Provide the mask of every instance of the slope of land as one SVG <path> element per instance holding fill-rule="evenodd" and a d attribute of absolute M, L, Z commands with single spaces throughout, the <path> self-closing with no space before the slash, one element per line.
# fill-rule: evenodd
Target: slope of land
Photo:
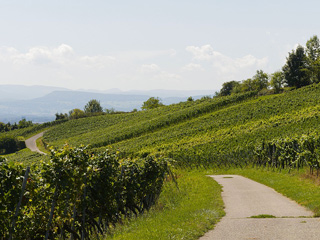
<path fill-rule="evenodd" d="M 59 147 L 67 142 L 72 145 L 89 144 L 94 148 L 105 148 L 111 146 L 132 155 L 144 155 L 148 154 L 169 156 L 176 160 L 180 165 L 204 165 L 213 163 L 218 164 L 235 164 L 235 161 L 247 161 L 251 156 L 252 148 L 263 140 L 269 140 L 279 137 L 289 137 L 308 133 L 316 130 L 320 123 L 320 85 L 313 85 L 304 88 L 282 94 L 258 97 L 248 93 L 239 95 L 180 103 L 156 109 L 134 113 L 102 116 L 69 121 L 53 128 L 44 135 L 44 139 L 48 144 Z"/>
<path fill-rule="evenodd" d="M 255 151 L 262 141 L 305 135 L 317 133 L 320 123 L 320 85 L 314 85 L 281 94 L 257 97 L 255 92 L 250 92 L 232 96 L 183 102 L 150 110 L 131 113 L 111 114 L 53 123 L 29 128 L 16 130 L 9 133 L 14 136 L 30 136 L 44 130 L 48 130 L 44 135 L 44 141 L 50 145 L 59 148 L 68 143 L 73 146 L 89 144 L 91 149 L 98 152 L 108 148 L 121 151 L 123 157 L 145 157 L 149 155 L 160 157 L 169 157 L 173 159 L 173 164 L 183 168 L 193 168 L 228 167 L 247 166 L 253 164 Z M 11 161 L 21 161 L 22 156 L 27 159 L 27 164 L 32 163 L 32 158 L 39 160 L 40 156 L 27 151 L 22 151 L 7 157 Z M 308 207 L 318 213 L 318 204 L 313 204 Z M 207 215 L 212 223 L 218 220 Z M 194 211 L 202 211 L 201 206 L 197 206 Z M 288 190 L 287 182 L 281 187 Z M 221 206 L 218 206 L 216 211 L 221 211 Z M 292 199 L 298 200 L 293 194 Z M 198 231 L 194 235 L 200 236 Z M 182 173 L 178 171 L 178 177 Z M 302 205 L 308 205 L 301 201 Z"/>

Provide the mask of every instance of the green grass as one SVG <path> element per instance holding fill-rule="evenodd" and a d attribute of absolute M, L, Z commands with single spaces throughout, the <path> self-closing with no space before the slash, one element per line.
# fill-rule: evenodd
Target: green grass
<path fill-rule="evenodd" d="M 32 151 L 26 148 L 15 153 L 7 155 L 4 155 L 2 156 L 9 160 L 7 161 L 14 161 L 12 162 L 22 163 L 27 166 L 31 166 L 35 164 L 35 165 L 39 164 L 41 160 L 46 161 L 50 160 L 49 159 L 49 157 L 45 155 L 40 154 L 36 152 L 32 152 Z"/>
<path fill-rule="evenodd" d="M 178 182 L 179 190 L 173 182 L 167 182 L 156 206 L 146 214 L 130 220 L 125 223 L 114 228 L 104 239 L 128 239 L 133 240 L 186 239 L 197 239 L 209 230 L 213 228 L 214 224 L 224 215 L 223 204 L 221 197 L 221 187 L 213 179 L 206 176 L 201 172 L 183 172 L 179 171 L 178 178 Z"/>
<path fill-rule="evenodd" d="M 261 183 L 266 185 L 274 189 L 278 192 L 304 206 L 314 212 L 314 216 L 319 217 L 320 215 L 320 187 L 318 183 L 316 178 L 305 177 L 309 175 L 306 174 L 307 170 L 299 170 L 301 171 L 293 170 L 290 174 L 286 171 L 281 172 L 264 169 L 245 168 L 243 169 L 231 169 L 227 170 L 217 169 L 209 171 L 208 173 L 213 174 L 236 174 L 244 176 Z"/>
<path fill-rule="evenodd" d="M 233 168 L 231 169 L 213 169 L 209 170 L 184 172 L 178 179 L 179 183 L 179 191 L 173 183 L 167 183 L 156 206 L 151 211 L 144 215 L 126 222 L 122 225 L 118 225 L 105 239 L 143 239 L 197 239 L 207 231 L 212 228 L 219 218 L 224 215 L 223 211 L 220 192 L 222 188 L 210 178 L 205 176 L 207 174 L 236 174 L 244 176 L 273 188 L 280 193 L 308 208 L 314 212 L 316 217 L 320 215 L 320 187 L 314 179 L 306 178 L 305 170 L 295 171 L 289 173 L 285 171 L 281 172 L 276 172 L 265 169 L 246 168 L 240 169 Z M 262 214 L 251 218 L 273 218 L 274 216 L 266 214 Z"/>
<path fill-rule="evenodd" d="M 249 218 L 277 218 L 273 215 L 265 214 L 262 214 L 258 215 L 252 216 Z"/>
<path fill-rule="evenodd" d="M 50 154 L 50 152 L 46 147 L 44 142 L 43 141 L 43 137 L 41 137 L 36 140 L 36 144 L 39 150 L 47 154 Z"/>

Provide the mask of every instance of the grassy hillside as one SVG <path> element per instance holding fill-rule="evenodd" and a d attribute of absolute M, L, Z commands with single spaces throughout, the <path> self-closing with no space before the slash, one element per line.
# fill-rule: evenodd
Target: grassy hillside
<path fill-rule="evenodd" d="M 319 117 L 320 101 L 320 85 L 313 85 L 304 88 L 281 94 L 258 97 L 254 97 L 254 92 L 245 94 L 176 104 L 152 110 L 125 114 L 101 116 L 70 121 L 52 128 L 45 134 L 44 139 L 48 144 L 59 147 L 67 142 L 72 145 L 89 144 L 94 148 L 103 148 L 111 146 L 132 155 L 158 154 L 173 157 L 181 165 L 201 164 L 206 165 L 213 162 L 219 162 L 220 157 L 226 163 L 229 155 L 240 154 L 248 154 L 249 150 L 260 141 L 306 133 L 316 130 L 320 123 Z"/>

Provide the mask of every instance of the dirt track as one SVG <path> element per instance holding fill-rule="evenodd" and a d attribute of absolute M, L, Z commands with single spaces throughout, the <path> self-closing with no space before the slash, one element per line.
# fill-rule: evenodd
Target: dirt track
<path fill-rule="evenodd" d="M 299 240 L 320 239 L 320 219 L 316 218 L 311 218 L 313 213 L 289 199 L 278 193 L 271 188 L 241 176 L 235 175 L 216 175 L 212 177 L 223 187 L 223 191 L 222 195 L 225 205 L 226 216 L 216 225 L 215 229 L 205 234 L 200 240 L 207 240 L 211 239 L 220 240 L 255 239 L 271 240 Z M 249 217 L 266 214 L 275 216 L 277 218 L 251 218 Z"/>
<path fill-rule="evenodd" d="M 38 153 L 46 155 L 45 153 L 39 150 L 36 144 L 36 140 L 41 137 L 43 136 L 44 132 L 42 132 L 30 138 L 25 141 L 26 145 L 26 147 L 30 149 L 31 151 L 38 152 Z"/>

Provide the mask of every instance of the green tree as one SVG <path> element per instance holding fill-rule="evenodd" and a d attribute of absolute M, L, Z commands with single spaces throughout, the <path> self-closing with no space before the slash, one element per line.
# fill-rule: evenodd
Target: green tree
<path fill-rule="evenodd" d="M 254 81 L 250 78 L 247 79 L 243 81 L 242 82 L 240 88 L 241 89 L 240 92 L 253 91 L 255 90 L 255 85 Z"/>
<path fill-rule="evenodd" d="M 2 122 L 0 122 L 0 132 L 5 132 L 6 130 L 6 124 Z"/>
<path fill-rule="evenodd" d="M 275 93 L 279 93 L 283 86 L 284 82 L 284 75 L 282 71 L 278 71 L 274 73 L 271 76 L 270 86 L 271 86 L 273 90 L 274 88 Z"/>
<path fill-rule="evenodd" d="M 296 50 L 292 50 L 292 51 L 287 58 L 287 62 L 286 63 L 283 67 L 282 69 L 284 74 L 285 82 L 289 87 L 295 87 L 299 88 L 307 85 L 311 83 L 308 77 L 307 70 L 306 57 L 305 52 L 303 47 L 299 45 Z"/>
<path fill-rule="evenodd" d="M 17 143 L 16 139 L 14 137 L 10 136 L 2 136 L 4 137 L 0 137 L 0 154 L 7 154 L 16 152 L 18 150 Z"/>
<path fill-rule="evenodd" d="M 151 97 L 146 101 L 144 102 L 141 108 L 143 110 L 145 110 L 157 108 L 163 106 L 162 102 L 161 104 L 161 99 L 153 97 Z"/>
<path fill-rule="evenodd" d="M 200 98 L 202 99 L 199 100 L 208 100 L 212 98 L 208 95 L 206 95 Z"/>
<path fill-rule="evenodd" d="M 116 112 L 117 111 L 113 108 L 109 108 L 111 109 L 105 109 L 105 112 L 108 114 L 112 114 Z"/>
<path fill-rule="evenodd" d="M 103 108 L 101 106 L 99 101 L 95 99 L 90 100 L 85 106 L 84 111 L 86 113 L 98 113 L 103 112 Z"/>
<path fill-rule="evenodd" d="M 191 96 L 189 97 L 188 97 L 187 101 L 194 101 L 193 97 Z"/>
<path fill-rule="evenodd" d="M 56 113 L 55 116 L 56 116 L 55 120 L 61 120 L 68 119 L 68 115 L 66 112 L 65 114 L 61 113 Z"/>
<path fill-rule="evenodd" d="M 319 38 L 315 35 L 307 41 L 306 46 L 306 62 L 308 71 L 308 75 L 312 83 L 316 83 L 320 82 L 320 43 Z"/>
<path fill-rule="evenodd" d="M 224 96 L 231 95 L 232 92 L 234 88 L 238 87 L 241 84 L 237 81 L 231 81 L 223 83 L 222 87 L 219 94 L 220 96 Z"/>
<path fill-rule="evenodd" d="M 76 119 L 80 118 L 85 117 L 85 115 L 84 111 L 83 111 L 79 109 L 74 109 L 70 111 L 69 114 L 69 118 L 72 119 Z"/>
<path fill-rule="evenodd" d="M 19 121 L 18 126 L 19 129 L 28 127 L 33 125 L 32 121 L 27 121 L 24 117 L 23 119 Z"/>
<path fill-rule="evenodd" d="M 262 89 L 266 89 L 268 86 L 269 77 L 267 73 L 265 73 L 261 70 L 257 70 L 256 74 L 253 76 L 252 80 L 253 86 L 253 90 L 257 91 L 261 91 Z"/>

